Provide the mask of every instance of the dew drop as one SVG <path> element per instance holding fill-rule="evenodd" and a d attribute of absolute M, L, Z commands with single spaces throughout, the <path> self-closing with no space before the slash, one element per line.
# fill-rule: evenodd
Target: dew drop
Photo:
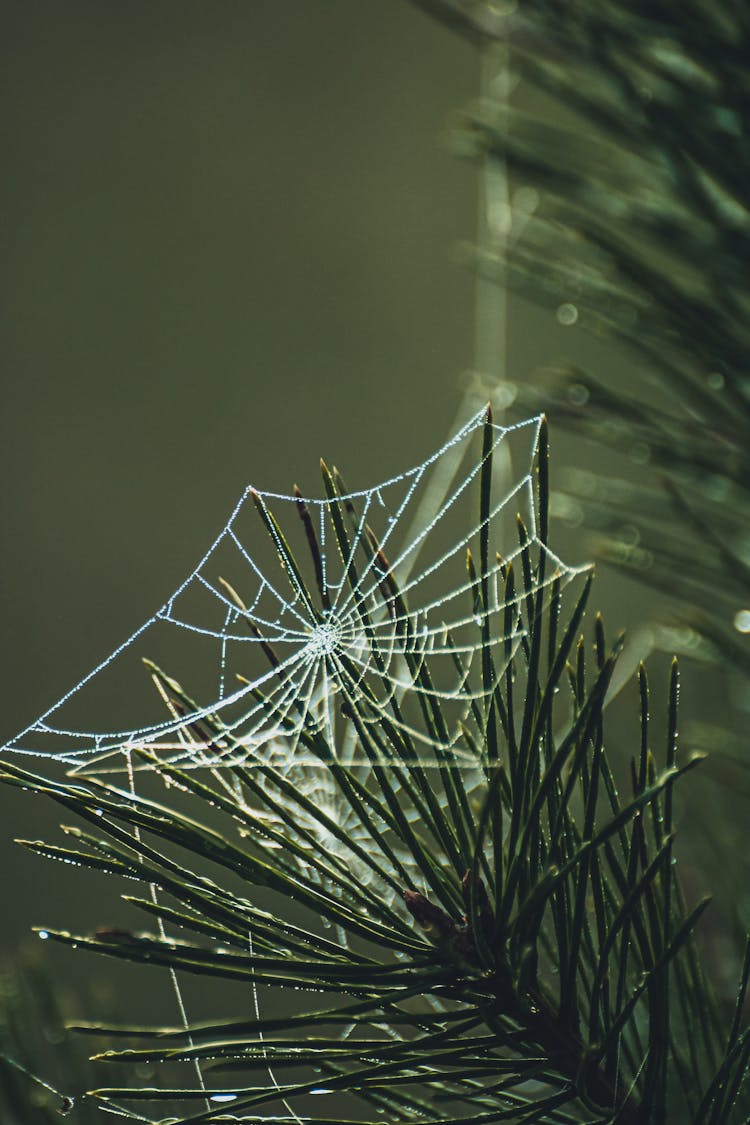
<path fill-rule="evenodd" d="M 557 307 L 556 314 L 556 318 L 559 324 L 566 327 L 574 325 L 577 321 L 579 315 L 577 306 L 569 302 L 564 302 Z"/>
<path fill-rule="evenodd" d="M 639 545 L 641 537 L 640 532 L 636 526 L 632 524 L 626 524 L 621 527 L 619 534 L 620 541 L 630 547 L 635 547 Z"/>
<path fill-rule="evenodd" d="M 741 633 L 750 633 L 750 610 L 746 609 L 742 609 L 736 613 L 733 624 L 736 630 Z"/>
<path fill-rule="evenodd" d="M 725 384 L 724 376 L 720 372 L 712 371 L 706 377 L 706 382 L 709 388 L 717 391 L 722 390 Z"/>
<path fill-rule="evenodd" d="M 578 383 L 573 383 L 567 389 L 567 396 L 572 405 L 577 406 L 582 406 L 586 404 L 591 396 L 589 390 L 584 384 Z"/>
<path fill-rule="evenodd" d="M 513 193 L 512 200 L 512 204 L 513 210 L 527 214 L 531 214 L 535 211 L 539 204 L 540 199 L 538 191 L 534 188 L 529 186 L 522 186 Z"/>
<path fill-rule="evenodd" d="M 219 1103 L 230 1102 L 236 1100 L 237 1096 L 236 1094 L 213 1094 L 209 1096 L 211 1101 Z"/>
<path fill-rule="evenodd" d="M 45 930 L 40 930 L 38 933 L 38 937 L 42 940 L 46 940 L 50 937 L 49 933 Z"/>
<path fill-rule="evenodd" d="M 519 395 L 518 386 L 510 381 L 504 380 L 495 387 L 493 393 L 493 402 L 498 410 L 506 409 L 513 405 Z"/>

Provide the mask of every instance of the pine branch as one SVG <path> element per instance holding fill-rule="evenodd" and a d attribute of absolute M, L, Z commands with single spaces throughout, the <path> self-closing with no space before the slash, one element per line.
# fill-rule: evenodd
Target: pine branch
<path fill-rule="evenodd" d="M 462 150 L 505 161 L 515 181 L 535 187 L 541 197 L 520 238 L 476 259 L 480 271 L 557 311 L 558 319 L 613 339 L 636 361 L 628 394 L 590 373 L 565 368 L 544 383 L 543 394 L 524 384 L 513 389 L 522 412 L 541 401 L 550 414 L 608 450 L 613 447 L 659 473 L 667 492 L 661 496 L 634 470 L 625 496 L 620 480 L 600 474 L 594 499 L 578 474 L 560 496 L 558 509 L 602 532 L 597 541 L 600 557 L 664 589 L 675 580 L 675 559 L 688 584 L 674 591 L 679 599 L 701 607 L 714 624 L 714 651 L 729 665 L 740 614 L 750 593 L 743 541 L 750 514 L 750 466 L 746 436 L 750 415 L 747 373 L 750 278 L 746 266 L 750 240 L 750 149 L 742 125 L 750 99 L 750 82 L 744 60 L 750 41 L 750 24 L 743 4 L 717 6 L 694 0 L 676 14 L 667 2 L 633 7 L 614 2 L 570 5 L 525 0 L 513 19 L 492 34 L 510 43 L 511 65 L 523 88 L 533 88 L 565 108 L 566 123 L 487 102 L 465 114 L 459 126 Z M 661 406 L 638 380 L 641 374 L 662 388 Z M 471 19 L 478 25 L 491 4 L 471 5 Z M 518 30 L 519 19 L 534 37 L 531 47 Z M 729 603 L 717 612 L 716 591 Z M 634 536 L 639 549 L 627 549 Z"/>
<path fill-rule="evenodd" d="M 364 599 L 356 604 L 372 652 L 365 673 L 339 658 L 339 694 L 353 734 L 373 755 L 367 780 L 342 763 L 326 729 L 303 724 L 299 735 L 335 784 L 339 808 L 356 814 L 370 841 L 365 850 L 269 761 L 250 769 L 233 727 L 197 707 L 177 681 L 151 665 L 155 686 L 173 714 L 183 715 L 184 761 L 211 752 L 202 774 L 143 752 L 139 759 L 165 787 L 163 800 L 138 795 L 98 776 L 54 781 L 5 762 L 1 780 L 45 795 L 86 826 L 66 829 L 66 845 L 25 841 L 33 853 L 128 880 L 127 902 L 157 929 L 99 927 L 91 933 L 46 930 L 47 939 L 107 957 L 296 996 L 296 1010 L 173 1028 L 81 1026 L 89 1035 L 110 1035 L 126 1045 L 97 1052 L 99 1066 L 158 1065 L 165 1077 L 156 1088 L 102 1081 L 87 1095 L 105 1106 L 153 1103 L 186 1124 L 271 1113 L 276 1121 L 320 1092 L 348 1094 L 405 1122 L 576 1121 L 662 1122 L 696 1112 L 716 1115 L 744 1105 L 745 1044 L 741 1013 L 746 973 L 729 1032 L 704 1017 L 713 1000 L 696 964 L 690 938 L 707 902 L 685 909 L 674 883 L 672 789 L 699 760 L 676 758 L 677 680 L 674 669 L 665 723 L 667 750 L 658 766 L 649 748 L 649 701 L 643 674 L 631 794 L 620 797 L 605 750 L 605 698 L 621 645 L 608 652 L 601 620 L 596 618 L 591 669 L 580 633 L 591 578 L 567 608 L 558 572 L 547 582 L 548 482 L 546 432 L 542 430 L 536 469 L 537 537 L 520 522 L 516 566 L 498 560 L 488 515 L 492 510 L 491 418 L 488 413 L 477 484 L 478 549 L 464 593 L 476 647 L 452 649 L 459 674 L 460 723 L 438 687 L 434 654 L 418 643 L 417 619 L 375 533 L 361 537 L 357 562 L 345 521 L 362 522 L 334 473 L 327 474 L 352 596 L 360 590 L 360 569 L 378 561 L 380 606 Z M 325 582 L 310 582 L 285 530 L 266 506 L 259 520 L 278 548 L 280 569 L 313 606 L 325 597 Z M 409 677 L 400 696 L 390 690 L 373 623 L 384 616 L 400 630 Z M 467 789 L 470 772 L 455 765 L 457 739 L 474 749 L 481 784 Z M 310 571 L 322 574 L 313 525 L 305 525 Z M 199 1065 L 204 1081 L 191 1087 L 180 1078 L 184 1064 Z M 254 905 L 257 886 L 274 891 L 274 912 Z M 685 1064 L 694 1028 L 702 1028 L 704 1047 Z M 423 737 L 435 760 L 427 769 L 415 741 Z M 368 868 L 371 881 L 360 881 L 358 865 Z M 267 645 L 269 668 L 280 666 Z M 473 668 L 466 651 L 481 654 Z"/>

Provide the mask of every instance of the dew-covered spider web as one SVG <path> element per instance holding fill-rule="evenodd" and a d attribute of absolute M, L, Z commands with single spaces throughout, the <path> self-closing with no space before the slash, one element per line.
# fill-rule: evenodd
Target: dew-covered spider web
<path fill-rule="evenodd" d="M 338 470 L 321 465 L 324 486 L 318 499 L 247 487 L 212 544 L 176 591 L 122 645 L 2 750 L 7 760 L 30 759 L 47 776 L 55 767 L 81 778 L 96 779 L 137 799 L 140 770 L 166 779 L 200 770 L 240 813 L 253 812 L 253 848 L 283 849 L 292 830 L 296 845 L 284 861 L 326 893 L 340 897 L 351 886 L 361 903 L 376 903 L 394 918 L 400 909 L 398 880 L 384 868 L 384 861 L 417 886 L 420 879 L 407 843 L 393 836 L 379 856 L 356 800 L 344 799 L 340 770 L 345 770 L 347 792 L 365 794 L 379 771 L 394 768 L 407 786 L 410 762 L 437 779 L 427 798 L 445 806 L 448 791 L 440 785 L 441 770 L 459 770 L 467 797 L 488 781 L 481 748 L 487 700 L 527 641 L 536 614 L 545 612 L 552 598 L 581 571 L 564 564 L 546 545 L 536 503 L 541 417 L 507 427 L 494 424 L 483 409 L 422 463 L 373 487 L 349 490 Z M 194 1078 L 208 1108 L 235 1095 L 213 1093 L 196 1058 Z M 288 1100 L 269 1060 L 267 1074 L 290 1122 L 305 1121 Z M 404 789 L 403 822 L 419 820 L 423 799 Z M 163 894 L 149 886 L 161 942 L 172 942 L 158 913 Z M 184 1029 L 190 1030 L 186 1007 L 174 969 L 169 969 Z M 151 1120 L 113 1100 L 105 1109 L 131 1120 Z M 253 957 L 254 908 L 248 904 L 247 956 Z M 261 1018 L 257 988 L 251 985 L 253 1011 Z M 381 1033 L 399 1040 L 402 1033 L 383 1024 Z M 347 947 L 349 935 L 338 926 L 336 940 Z M 134 828 L 135 851 L 141 851 L 140 829 Z"/>
<path fill-rule="evenodd" d="M 478 435 L 486 420 L 482 410 L 426 461 L 374 487 L 348 491 L 339 472 L 324 469 L 325 497 L 312 499 L 247 487 L 215 540 L 181 585 L 145 623 L 52 707 L 1 749 L 4 754 L 41 757 L 87 773 L 121 772 L 136 747 L 184 769 L 264 764 L 271 756 L 277 765 L 320 766 L 323 745 L 352 765 L 361 751 L 349 715 L 371 725 L 386 715 L 417 748 L 423 765 L 435 764 L 435 724 L 422 721 L 426 709 L 442 714 L 441 742 L 457 743 L 458 721 L 482 698 L 481 657 L 484 641 L 479 625 L 486 618 L 498 677 L 529 629 L 518 609 L 539 583 L 568 582 L 577 571 L 563 564 L 539 539 L 532 472 L 541 428 L 538 417 L 510 427 L 492 425 L 492 453 L 508 449 L 521 474 L 481 513 L 478 495 L 482 456 Z M 489 605 L 482 614 L 479 569 L 483 534 L 490 557 Z M 502 576 L 512 562 L 529 573 L 509 603 Z M 519 541 L 516 524 L 521 519 L 528 541 Z M 453 745 L 458 761 L 466 753 Z M 208 724 L 212 738 L 199 734 Z"/>

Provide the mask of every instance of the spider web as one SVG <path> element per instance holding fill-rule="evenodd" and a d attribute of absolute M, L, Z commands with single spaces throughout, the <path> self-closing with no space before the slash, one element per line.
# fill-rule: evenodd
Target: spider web
<path fill-rule="evenodd" d="M 481 620 L 487 616 L 498 678 L 527 633 L 517 608 L 539 584 L 566 583 L 579 571 L 563 564 L 539 539 L 534 497 L 533 465 L 538 446 L 541 417 L 507 427 L 492 425 L 492 454 L 501 448 L 526 469 L 481 518 L 478 496 L 482 457 L 468 455 L 487 418 L 482 410 L 426 461 L 374 487 L 348 492 L 338 471 L 326 472 L 328 495 L 320 500 L 247 488 L 203 558 L 157 612 L 50 709 L 3 747 L 2 753 L 41 757 L 89 774 L 125 771 L 136 748 L 183 769 L 272 764 L 281 769 L 321 767 L 321 744 L 348 766 L 365 764 L 349 718 L 355 713 L 372 726 L 386 715 L 419 750 L 421 766 L 437 765 L 434 725 L 421 721 L 426 709 L 440 708 L 442 746 L 469 769 L 477 764 L 457 747 L 461 718 L 483 698 Z M 467 551 L 477 560 L 485 523 L 493 572 L 486 614 L 478 606 L 477 564 L 467 569 Z M 534 552 L 533 575 L 509 604 L 500 575 L 506 565 Z M 518 513 L 526 529 L 528 540 L 520 544 L 513 524 Z M 142 671 L 147 662 L 156 691 Z M 195 733 L 210 725 L 211 738 Z M 94 726 L 91 715 L 108 720 Z"/>
<path fill-rule="evenodd" d="M 157 612 L 48 711 L 2 748 L 5 755 L 33 756 L 77 774 L 125 774 L 127 790 L 136 800 L 136 769 L 158 770 L 159 764 L 205 770 L 242 809 L 248 806 L 231 767 L 259 768 L 279 791 L 279 777 L 294 784 L 293 813 L 302 850 L 321 851 L 352 874 L 363 891 L 395 905 L 393 887 L 361 855 L 372 843 L 355 808 L 344 800 L 332 765 L 337 762 L 366 783 L 374 767 L 392 762 L 382 739 L 382 757 L 364 756 L 363 743 L 374 744 L 386 725 L 418 754 L 420 767 L 459 765 L 467 795 L 486 781 L 485 763 L 468 751 L 460 733 L 471 714 L 479 726 L 487 690 L 484 650 L 491 643 L 495 678 L 501 677 L 532 625 L 531 606 L 542 607 L 553 581 L 565 586 L 582 568 L 567 567 L 540 541 L 534 494 L 534 472 L 542 420 L 540 416 L 510 427 L 489 424 L 484 408 L 423 463 L 374 487 L 348 492 L 338 471 L 324 469 L 325 499 L 310 499 L 247 488 L 200 562 Z M 252 814 L 265 819 L 270 832 L 258 836 L 260 846 L 276 847 L 285 830 L 284 808 L 268 794 Z M 497 499 L 482 510 L 479 500 L 483 464 L 491 458 Z M 303 1121 L 286 1099 L 269 1061 L 268 1076 L 292 1122 Z M 193 1069 L 208 1106 L 222 1099 L 208 1088 L 197 1059 Z M 148 1119 L 112 1101 L 102 1109 L 131 1121 Z M 190 1027 L 174 968 L 169 970 L 184 1029 Z M 392 855 L 405 871 L 414 865 L 408 850 L 394 841 Z M 505 582 L 511 562 L 520 572 L 517 588 Z M 516 482 L 507 484 L 509 463 L 524 466 Z M 486 582 L 476 574 L 484 543 Z M 404 800 L 404 815 L 413 820 L 419 808 Z M 252 985 L 253 1009 L 260 1016 L 257 988 Z M 398 1031 L 383 1026 L 384 1034 L 400 1039 Z M 150 886 L 152 902 L 158 907 L 157 887 Z M 311 866 L 305 874 L 324 881 Z M 159 936 L 168 938 L 159 918 Z"/>

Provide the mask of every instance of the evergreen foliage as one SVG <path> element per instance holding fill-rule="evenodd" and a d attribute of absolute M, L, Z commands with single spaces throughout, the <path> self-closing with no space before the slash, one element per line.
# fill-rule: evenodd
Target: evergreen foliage
<path fill-rule="evenodd" d="M 164 786 L 160 797 L 141 796 L 99 777 L 52 781 L 5 761 L 2 780 L 47 796 L 84 825 L 67 829 L 67 845 L 26 841 L 35 853 L 128 880 L 127 902 L 156 921 L 155 931 L 99 929 L 91 933 L 45 932 L 57 942 L 113 957 L 238 984 L 241 1001 L 232 1017 L 180 1027 L 79 1025 L 88 1035 L 115 1037 L 124 1045 L 95 1055 L 115 1079 L 77 1097 L 78 1103 L 133 1108 L 144 1119 L 185 1123 L 241 1121 L 372 1122 L 378 1119 L 405 1122 L 738 1122 L 747 1120 L 750 1035 L 742 1016 L 750 961 L 746 961 L 734 1012 L 720 1012 L 702 972 L 692 933 L 708 902 L 684 904 L 674 865 L 673 789 L 698 759 L 677 757 L 677 666 L 673 665 L 662 730 L 652 730 L 645 668 L 639 674 L 640 717 L 630 733 L 630 777 L 619 789 L 606 751 L 606 695 L 621 645 L 609 649 L 597 616 L 590 650 L 580 634 L 592 576 L 568 605 L 557 576 L 540 573 L 550 561 L 518 523 L 520 555 L 515 566 L 498 557 L 488 531 L 492 481 L 492 424 L 487 412 L 478 494 L 478 540 L 467 557 L 469 610 L 478 633 L 481 690 L 457 725 L 443 715 L 426 650 L 410 663 L 410 687 L 435 764 L 423 767 L 416 726 L 403 722 L 405 700 L 390 692 L 380 699 L 377 652 L 356 684 L 339 671 L 341 702 L 373 767 L 367 784 L 343 764 L 321 728 L 303 731 L 301 744 L 331 772 L 342 816 L 331 816 L 272 766 L 243 767 L 231 730 L 211 714 L 184 732 L 216 750 L 246 801 L 230 800 L 214 778 L 162 763 L 145 750 L 141 762 Z M 279 567 L 315 601 L 318 551 L 312 535 L 307 563 L 290 555 L 284 529 L 264 510 L 260 519 L 279 550 Z M 414 625 L 384 553 L 372 534 L 362 538 L 362 565 L 379 562 L 384 613 L 395 611 L 405 631 Z M 540 541 L 546 542 L 549 493 L 545 428 L 537 468 Z M 248 985 L 292 996 L 297 1004 L 248 1013 Z M 152 667 L 155 684 L 179 712 L 195 708 L 177 681 Z M 117 1082 L 120 1068 L 141 1063 L 160 1068 L 155 1086 Z M 473 755 L 481 780 L 471 789 L 454 756 L 459 745 Z M 488 628 L 494 598 L 511 626 L 499 639 Z M 341 1092 L 352 1096 L 347 1108 L 319 1116 L 317 1105 Z M 347 518 L 359 519 L 347 501 L 338 524 L 343 556 L 348 558 Z M 368 841 L 339 827 L 352 810 Z M 259 887 L 271 892 L 272 910 L 256 904 Z M 307 826 L 316 821 L 329 846 L 323 850 Z M 324 472 L 335 505 L 340 477 Z M 184 1066 L 198 1062 L 206 1085 L 194 1080 Z M 468 682 L 471 672 L 457 649 L 456 669 Z M 356 592 L 356 567 L 347 571 Z"/>
<path fill-rule="evenodd" d="M 435 2 L 422 4 L 491 51 L 498 43 L 508 50 L 509 68 L 520 81 L 511 106 L 486 102 L 462 114 L 458 127 L 464 149 L 479 157 L 504 161 L 514 182 L 536 190 L 539 202 L 520 235 L 504 247 L 477 250 L 479 270 L 558 313 L 559 320 L 616 342 L 630 361 L 628 383 L 567 365 L 513 389 L 520 412 L 541 408 L 600 447 L 605 467 L 613 450 L 623 453 L 622 473 L 570 471 L 558 498 L 558 511 L 593 529 L 596 556 L 671 596 L 673 612 L 703 640 L 701 655 L 720 663 L 725 677 L 744 676 L 743 698 L 747 697 L 750 660 L 746 637 L 750 620 L 750 462 L 747 435 L 750 424 L 750 270 L 750 151 L 746 131 L 750 98 L 750 13 L 745 3 L 690 0 L 684 4 L 530 0 L 511 5 Z M 736 715 L 732 730 L 702 729 L 702 744 L 743 759 Z"/>
<path fill-rule="evenodd" d="M 428 653 L 413 647 L 407 704 L 379 681 L 377 658 L 363 677 L 348 669 L 340 704 L 372 769 L 366 783 L 345 765 L 321 729 L 303 731 L 302 744 L 330 775 L 337 811 L 317 804 L 273 765 L 246 769 L 231 732 L 212 714 L 184 729 L 185 739 L 212 745 L 242 800 L 231 801 L 212 776 L 165 764 L 144 750 L 138 763 L 155 784 L 147 797 L 92 775 L 54 781 L 3 761 L 1 781 L 46 796 L 78 820 L 64 845 L 26 840 L 31 851 L 129 881 L 126 899 L 153 928 L 44 933 L 53 941 L 135 963 L 237 985 L 236 1012 L 186 1026 L 119 1026 L 100 1021 L 76 1025 L 96 1043 L 97 1084 L 71 1070 L 63 1087 L 72 1097 L 71 1120 L 83 1122 L 127 1106 L 138 1121 L 192 1122 L 501 1122 L 737 1125 L 750 1119 L 750 1034 L 745 1015 L 750 962 L 748 946 L 732 1010 L 718 1004 L 693 936 L 708 901 L 685 902 L 675 862 L 674 789 L 699 758 L 677 755 L 678 667 L 673 663 L 662 724 L 651 718 L 646 670 L 639 668 L 633 729 L 618 732 L 630 773 L 620 778 L 608 752 L 608 692 L 622 644 L 609 648 L 598 616 L 588 646 L 581 635 L 591 579 L 570 603 L 519 522 L 519 564 L 507 564 L 487 533 L 492 478 L 491 443 L 485 435 L 477 504 L 480 532 L 467 559 L 469 613 L 474 617 L 481 667 L 470 669 L 457 649 L 456 672 L 482 684 L 458 721 L 442 712 Z M 480 158 L 496 157 L 540 193 L 540 207 L 506 257 L 480 252 L 478 268 L 623 343 L 663 393 L 660 407 L 581 371 L 564 371 L 543 396 L 553 415 L 608 446 L 644 450 L 664 483 L 605 480 L 567 497 L 601 533 L 602 555 L 677 596 L 717 657 L 750 675 L 750 659 L 733 621 L 747 604 L 748 412 L 748 148 L 743 132 L 750 87 L 744 60 L 750 17 L 742 2 L 621 5 L 611 0 L 523 0 L 511 16 L 490 0 L 417 0 L 418 5 L 486 47 L 507 38 L 517 72 L 567 112 L 565 125 L 514 109 L 482 105 L 462 118 L 463 142 Z M 261 512 L 286 576 L 293 573 L 321 614 L 315 534 L 305 525 L 310 558 L 294 559 L 275 519 Z M 373 534 L 362 540 L 363 565 L 378 559 L 383 611 L 410 628 L 409 606 Z M 28 1076 L 5 1061 L 0 1107 L 15 1122 Z M 181 684 L 154 666 L 154 683 L 177 715 L 196 709 Z M 537 468 L 541 539 L 547 541 L 549 490 L 545 432 Z M 248 998 L 255 987 L 293 1002 L 253 1010 Z M 24 1034 L 7 1018 L 1 1049 L 12 1059 Z M 350 513 L 342 503 L 337 526 L 342 555 L 348 557 Z M 493 598 L 506 607 L 506 629 L 493 633 L 488 606 Z M 471 781 L 454 756 L 458 745 L 475 760 Z M 343 493 L 337 474 L 323 476 L 334 506 Z M 159 1076 L 148 1088 L 131 1077 L 144 1064 Z M 418 734 L 436 750 L 436 763 L 422 764 Z M 621 539 L 623 522 L 639 528 L 637 548 Z M 535 392 L 521 387 L 525 410 Z"/>

